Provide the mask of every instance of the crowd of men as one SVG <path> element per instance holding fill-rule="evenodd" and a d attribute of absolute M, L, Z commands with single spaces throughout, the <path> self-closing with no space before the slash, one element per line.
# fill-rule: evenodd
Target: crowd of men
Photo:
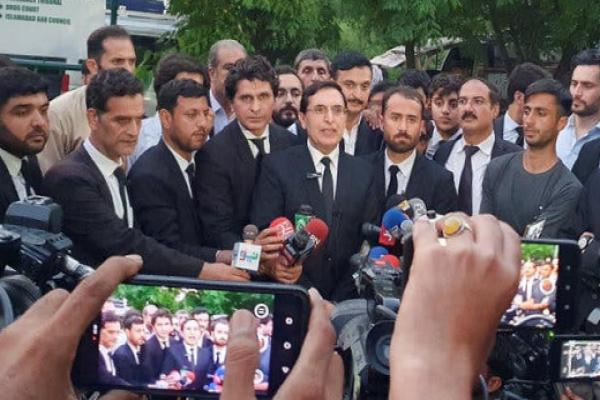
<path fill-rule="evenodd" d="M 164 389 L 187 390 L 201 390 L 209 392 L 221 392 L 225 373 L 224 365 L 229 334 L 229 316 L 222 314 L 211 315 L 208 309 L 200 306 L 191 310 L 181 309 L 173 313 L 152 304 L 146 305 L 142 312 L 130 307 L 123 313 L 114 307 L 113 298 L 104 304 L 100 321 L 98 341 L 99 352 L 98 367 L 98 376 L 101 383 L 112 386 L 120 385 Z M 271 315 L 261 318 L 257 327 L 257 336 L 260 343 L 260 361 L 256 372 L 255 390 L 265 392 L 268 388 L 269 365 L 271 350 L 271 339 L 273 327 Z"/>
<path fill-rule="evenodd" d="M 359 52 L 342 52 L 330 60 L 323 52 L 310 48 L 299 53 L 292 67 L 273 67 L 262 55 L 249 55 L 237 40 L 219 40 L 209 51 L 208 68 L 185 54 L 168 54 L 157 64 L 154 82 L 157 104 L 155 115 L 144 115 L 143 85 L 133 74 L 137 57 L 129 34 L 119 26 L 105 26 L 94 31 L 87 41 L 89 83 L 48 101 L 46 84 L 37 74 L 15 66 L 0 67 L 0 216 L 10 203 L 35 193 L 49 196 L 62 206 L 64 214 L 63 232 L 74 241 L 73 256 L 94 267 L 111 255 L 141 254 L 145 273 L 227 280 L 269 279 L 317 288 L 326 299 L 340 301 L 356 296 L 349 259 L 359 248 L 363 222 L 379 224 L 388 197 L 397 194 L 422 199 L 428 208 L 443 214 L 458 210 L 470 215 L 489 213 L 508 223 L 521 235 L 531 238 L 578 238 L 581 233 L 600 234 L 600 210 L 596 200 L 600 185 L 600 49 L 587 49 L 574 57 L 571 84 L 567 89 L 542 67 L 527 62 L 514 68 L 509 77 L 506 112 L 500 116 L 502 97 L 495 85 L 482 78 L 439 73 L 432 78 L 422 71 L 407 70 L 397 82 L 375 81 L 371 61 Z M 301 265 L 285 267 L 277 256 L 283 243 L 269 224 L 281 215 L 291 220 L 301 205 L 309 205 L 330 228 L 325 246 Z M 233 244 L 242 240 L 242 229 L 252 223 L 261 230 L 254 243 L 263 247 L 259 277 L 231 267 Z"/>

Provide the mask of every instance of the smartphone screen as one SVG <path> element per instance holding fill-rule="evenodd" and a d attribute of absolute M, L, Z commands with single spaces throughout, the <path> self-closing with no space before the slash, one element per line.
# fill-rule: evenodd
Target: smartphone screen
<path fill-rule="evenodd" d="M 96 388 L 123 387 L 138 392 L 212 394 L 218 395 L 223 389 L 230 319 L 235 310 L 248 309 L 257 319 L 256 333 L 259 350 L 259 364 L 254 376 L 254 387 L 257 395 L 268 395 L 274 386 L 278 386 L 292 367 L 301 345 L 306 327 L 306 296 L 302 289 L 281 289 L 282 285 L 256 286 L 220 284 L 206 286 L 173 284 L 174 277 L 169 284 L 131 283 L 121 284 L 104 305 L 102 312 L 92 324 L 87 335 L 81 343 L 78 357 L 79 381 L 83 386 Z"/>
<path fill-rule="evenodd" d="M 520 278 L 517 293 L 513 299 L 509 308 L 504 314 L 501 320 L 501 326 L 540 328 L 553 328 L 557 320 L 557 286 L 559 282 L 560 250 L 559 244 L 553 243 L 531 242 L 524 242 L 521 244 L 522 254 Z"/>
<path fill-rule="evenodd" d="M 600 340 L 570 340 L 562 342 L 560 360 L 560 371 L 559 375 L 560 379 L 596 378 L 600 377 Z"/>

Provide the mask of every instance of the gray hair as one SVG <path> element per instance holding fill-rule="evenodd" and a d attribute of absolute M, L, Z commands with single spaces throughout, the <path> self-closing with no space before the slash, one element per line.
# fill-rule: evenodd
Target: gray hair
<path fill-rule="evenodd" d="M 221 48 L 227 47 L 242 50 L 245 54 L 247 52 L 244 46 L 236 40 L 232 39 L 224 39 L 216 42 L 212 45 L 209 51 L 208 58 L 208 68 L 215 68 L 218 64 L 218 53 Z"/>
<path fill-rule="evenodd" d="M 297 70 L 300 63 L 305 60 L 321 60 L 325 61 L 327 66 L 328 70 L 330 69 L 330 62 L 328 58 L 324 52 L 318 49 L 314 48 L 308 48 L 310 49 L 305 49 L 299 52 L 295 59 L 294 64 L 294 68 Z"/>

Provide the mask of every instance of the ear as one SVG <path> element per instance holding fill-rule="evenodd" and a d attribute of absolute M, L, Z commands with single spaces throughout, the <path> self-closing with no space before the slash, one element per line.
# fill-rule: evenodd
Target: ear
<path fill-rule="evenodd" d="M 517 103 L 519 106 L 523 106 L 525 102 L 525 96 L 523 92 L 519 91 L 515 91 L 514 95 L 513 96 L 513 102 Z"/>
<path fill-rule="evenodd" d="M 89 58 L 85 61 L 87 69 L 90 71 L 90 76 L 93 76 L 97 74 L 99 70 L 99 66 L 95 59 L 91 58 Z"/>
<path fill-rule="evenodd" d="M 171 114 L 168 110 L 164 109 L 162 109 L 158 111 L 161 125 L 163 129 L 163 131 L 169 131 L 171 128 L 173 119 Z"/>
<path fill-rule="evenodd" d="M 99 119 L 98 121 L 99 116 L 96 109 L 91 108 L 89 109 L 88 109 L 86 113 L 90 130 L 93 131 L 97 130 L 99 126 Z"/>
<path fill-rule="evenodd" d="M 299 118 L 301 126 L 306 130 L 306 115 L 304 113 L 300 112 L 299 113 Z"/>
<path fill-rule="evenodd" d="M 494 118 L 495 120 L 498 116 L 500 111 L 500 104 L 498 103 L 492 106 L 493 119 Z"/>
<path fill-rule="evenodd" d="M 208 69 L 209 77 L 211 82 L 215 82 L 217 77 L 216 78 L 217 72 L 216 68 L 211 67 L 211 68 Z"/>
<path fill-rule="evenodd" d="M 498 376 L 492 376 L 487 380 L 488 393 L 493 393 L 499 390 L 502 386 L 502 379 Z"/>
<path fill-rule="evenodd" d="M 568 116 L 564 115 L 560 117 L 558 121 L 558 125 L 557 127 L 559 132 L 563 130 L 566 126 L 568 122 Z"/>

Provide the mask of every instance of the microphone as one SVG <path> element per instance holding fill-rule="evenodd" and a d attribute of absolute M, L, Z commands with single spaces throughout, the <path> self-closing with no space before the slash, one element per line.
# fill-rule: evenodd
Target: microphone
<path fill-rule="evenodd" d="M 296 228 L 296 232 L 300 231 L 314 216 L 313 208 L 309 205 L 304 204 L 299 207 L 299 209 L 294 217 L 294 223 Z"/>
<path fill-rule="evenodd" d="M 312 218 L 309 222 L 303 229 L 297 232 L 283 243 L 283 247 L 280 254 L 279 261 L 288 267 L 302 262 L 314 251 L 322 247 L 328 235 L 329 228 L 320 218 Z"/>
<path fill-rule="evenodd" d="M 406 214 L 396 208 L 392 208 L 385 213 L 382 219 L 382 227 L 390 233 L 396 240 L 407 234 L 411 232 L 413 224 Z"/>
<path fill-rule="evenodd" d="M 252 244 L 258 233 L 258 228 L 254 225 L 246 225 L 243 229 L 243 242 L 236 242 L 233 249 L 232 266 L 242 269 L 252 271 L 258 271 L 260 263 L 261 250 L 261 246 Z"/>
<path fill-rule="evenodd" d="M 427 215 L 428 209 L 427 211 L 427 207 L 425 203 L 422 199 L 418 198 L 413 198 L 408 201 L 413 211 L 413 215 L 412 220 L 414 221 L 423 216 Z"/>
<path fill-rule="evenodd" d="M 392 208 L 398 208 L 411 219 L 413 219 L 413 210 L 409 201 L 403 192 L 402 194 L 395 194 L 391 196 L 386 200 L 385 209 L 388 210 Z"/>
<path fill-rule="evenodd" d="M 389 254 L 389 251 L 385 248 L 381 246 L 378 246 L 371 248 L 370 253 L 369 251 L 368 259 L 372 260 L 376 260 L 381 258 Z"/>
<path fill-rule="evenodd" d="M 400 268 L 401 264 L 400 259 L 394 255 L 388 254 L 381 257 L 381 261 L 390 266 L 394 268 Z"/>
<path fill-rule="evenodd" d="M 295 233 L 294 225 L 285 217 L 278 217 L 273 220 L 269 226 L 269 228 L 274 228 L 276 231 L 278 237 L 281 241 L 285 241 Z"/>

